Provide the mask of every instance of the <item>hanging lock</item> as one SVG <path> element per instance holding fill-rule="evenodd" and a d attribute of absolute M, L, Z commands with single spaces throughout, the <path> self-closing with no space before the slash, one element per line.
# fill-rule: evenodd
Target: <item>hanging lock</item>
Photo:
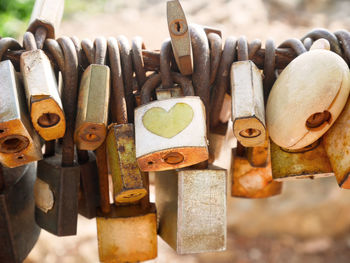
<path fill-rule="evenodd" d="M 74 120 L 76 109 L 78 74 L 77 67 L 78 65 L 75 47 L 71 39 L 64 37 L 58 40 L 64 56 L 66 66 L 62 69 L 64 84 L 62 95 L 67 121 L 67 129 L 63 139 L 62 152 L 61 156 L 57 154 L 53 156 L 46 158 L 38 163 L 38 178 L 35 187 L 35 195 L 36 207 L 35 212 L 38 225 L 49 232 L 59 236 L 76 235 L 78 207 L 78 199 L 80 170 L 74 161 L 74 142 L 73 138 L 74 130 Z"/>
<path fill-rule="evenodd" d="M 14 68 L 10 60 L 7 60 L 0 62 L 0 89 L 2 91 L 2 95 L 0 98 L 0 117 L 0 160 L 3 165 L 12 168 L 42 159 L 42 156 L 39 138 L 32 127 L 28 115 L 27 107 L 24 98 L 24 94 L 22 85 L 17 76 Z M 19 49 L 20 47 L 19 43 L 12 39 L 8 38 L 2 38 L 0 41 L 0 61 L 2 56 L 7 49 Z"/>
<path fill-rule="evenodd" d="M 278 145 L 287 149 L 300 149 L 309 145 L 316 141 L 331 127 L 338 117 L 344 107 L 348 97 L 350 88 L 349 69 L 345 61 L 338 55 L 326 49 L 319 49 L 319 42 L 323 43 L 327 40 L 321 39 L 314 43 L 309 52 L 306 52 L 294 59 L 282 72 L 274 84 L 268 99 L 266 110 L 267 122 L 270 138 Z M 326 47 L 322 43 L 321 47 Z"/>
<path fill-rule="evenodd" d="M 38 240 L 41 229 L 37 226 L 34 217 L 34 206 L 33 187 L 36 175 L 36 164 L 28 164 L 20 180 L 13 185 L 7 186 L 1 184 L 0 191 L 0 237 L 0 247 L 1 245 L 0 258 L 0 262 L 23 262 Z M 9 177 L 13 171 L 9 170 L 8 172 L 0 171 L 1 182 L 3 182 L 5 176 Z"/>
<path fill-rule="evenodd" d="M 63 137 L 65 132 L 66 126 L 64 113 L 62 109 L 62 103 L 58 91 L 57 83 L 53 69 L 48 58 L 42 50 L 36 49 L 36 45 L 34 37 L 32 33 L 28 32 L 24 36 L 24 42 L 27 51 L 22 54 L 20 60 L 21 72 L 23 76 L 24 85 L 31 119 L 34 128 L 44 140 L 49 141 Z"/>
<path fill-rule="evenodd" d="M 77 148 L 81 150 L 95 150 L 102 144 L 105 139 L 107 131 L 108 106 L 110 91 L 110 71 L 108 66 L 104 65 L 107 51 L 107 43 L 105 38 L 96 38 L 94 45 L 95 49 L 94 60 L 94 64 L 91 64 L 85 71 L 81 80 L 79 93 L 77 115 L 75 133 L 75 143 L 77 144 Z M 82 45 L 87 42 L 83 40 Z"/>

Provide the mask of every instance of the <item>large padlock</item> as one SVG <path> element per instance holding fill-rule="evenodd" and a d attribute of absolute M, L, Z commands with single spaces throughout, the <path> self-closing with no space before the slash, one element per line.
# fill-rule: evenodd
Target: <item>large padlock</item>
<path fill-rule="evenodd" d="M 94 57 L 94 64 L 89 65 L 87 69 L 83 73 L 80 85 L 77 114 L 75 133 L 75 141 L 79 150 L 95 150 L 102 144 L 105 139 L 107 131 L 108 107 L 110 88 L 110 71 L 108 66 L 104 65 L 105 63 L 107 48 L 107 44 L 106 39 L 100 37 L 95 40 L 94 47 L 95 52 Z M 83 39 L 82 45 L 85 43 Z"/>
<path fill-rule="evenodd" d="M 117 102 L 121 99 L 125 98 L 123 85 L 116 85 L 117 81 L 113 80 L 113 94 L 118 94 L 119 98 L 113 97 L 111 103 L 111 107 L 117 109 L 116 111 L 112 111 L 112 124 L 110 125 L 106 141 L 107 152 L 109 168 L 113 180 L 114 198 L 116 203 L 133 203 L 143 198 L 148 193 L 143 183 L 141 173 L 136 161 L 135 149 L 134 132 L 133 124 L 128 123 L 128 119 L 127 108 Z M 115 54 L 119 51 L 117 41 L 114 39 L 109 39 L 108 44 L 112 71 L 113 73 L 116 69 L 117 60 L 121 58 Z M 119 77 L 113 74 L 112 78 L 116 78 Z"/>
<path fill-rule="evenodd" d="M 27 31 L 24 36 L 24 42 L 27 51 L 22 54 L 20 58 L 20 66 L 27 98 L 27 102 L 33 126 L 35 129 L 43 139 L 48 141 L 64 137 L 66 126 L 65 116 L 62 107 L 62 103 L 58 91 L 55 75 L 49 59 L 42 50 L 36 49 L 36 45 L 33 34 Z"/>
<path fill-rule="evenodd" d="M 231 67 L 231 81 L 232 111 L 233 129 L 235 137 L 243 146 L 247 147 L 262 146 L 264 143 L 266 138 L 265 121 L 265 113 L 263 89 L 263 85 L 261 72 L 251 60 L 248 60 L 248 46 L 245 37 L 241 37 L 238 41 L 238 62 L 234 62 Z"/>
<path fill-rule="evenodd" d="M 34 217 L 34 206 L 33 187 L 36 176 L 36 164 L 33 163 L 25 166 L 27 166 L 22 175 L 20 180 L 11 186 L 1 185 L 0 190 L 0 237 L 0 247 L 1 245 L 0 258 L 0 262 L 23 262 L 39 238 L 40 229 L 36 224 Z M 6 171 L 0 171 L 1 182 L 7 177 L 11 176 L 12 171 L 10 169 Z"/>
<path fill-rule="evenodd" d="M 32 127 L 28 115 L 27 107 L 25 102 L 23 89 L 22 85 L 17 76 L 14 68 L 10 60 L 7 60 L 0 62 L 0 89 L 2 93 L 0 97 L 0 152 L 0 160 L 3 165 L 11 168 L 19 166 L 42 159 L 42 155 L 39 138 Z M 19 48 L 20 46 L 15 40 L 8 38 L 4 38 L 0 40 L 0 54 L 2 54 L 9 48 Z"/>
<path fill-rule="evenodd" d="M 159 235 L 165 241 L 179 254 L 197 253 L 213 251 L 220 251 L 225 250 L 226 246 L 226 171 L 215 167 L 210 167 L 206 170 L 175 170 L 156 172 L 155 176 L 156 198 L 156 204 L 159 217 Z"/>
<path fill-rule="evenodd" d="M 67 120 L 67 128 L 63 139 L 62 152 L 61 156 L 57 154 L 53 156 L 46 158 L 38 163 L 38 178 L 36 183 L 35 192 L 36 207 L 35 211 L 36 215 L 36 220 L 39 226 L 52 233 L 59 236 L 76 235 L 78 208 L 78 199 L 80 171 L 79 167 L 74 160 L 74 122 L 76 109 L 78 77 L 78 65 L 75 47 L 71 39 L 65 37 L 58 40 L 64 54 L 65 66 L 62 70 L 63 74 L 64 85 L 62 95 L 63 104 Z"/>
<path fill-rule="evenodd" d="M 101 203 L 101 207 L 98 211 L 96 220 L 98 241 L 99 258 L 101 262 L 135 262 L 153 259 L 157 256 L 157 218 L 155 205 L 149 202 L 149 196 L 147 195 L 137 204 L 122 206 L 110 205 L 109 196 L 108 175 L 105 143 L 97 151 L 97 156 L 99 172 Z M 148 185 L 147 180 L 144 180 L 144 185 Z"/>
<path fill-rule="evenodd" d="M 257 151 L 259 156 L 257 157 L 259 166 L 254 166 L 249 161 L 247 157 L 248 150 L 242 146 L 238 142 L 237 148 L 233 149 L 233 158 L 231 171 L 232 177 L 232 182 L 231 195 L 235 197 L 252 198 L 265 198 L 277 195 L 281 193 L 282 189 L 282 183 L 280 182 L 273 181 L 271 167 L 271 160 L 269 154 L 263 163 L 262 158 L 259 154 L 261 150 Z M 267 148 L 266 152 L 269 152 Z M 252 159 L 256 161 L 254 157 Z M 266 154 L 261 154 L 264 156 Z"/>
<path fill-rule="evenodd" d="M 270 137 L 278 145 L 287 149 L 300 149 L 309 145 L 316 141 L 331 127 L 338 117 L 345 105 L 349 94 L 350 86 L 349 69 L 345 61 L 337 54 L 328 50 L 322 49 L 313 49 L 325 40 L 318 40 L 314 44 L 310 51 L 304 53 L 293 60 L 281 73 L 273 86 L 268 99 L 266 109 L 267 125 Z"/>
<path fill-rule="evenodd" d="M 182 85 L 183 92 L 186 97 L 150 102 L 150 92 L 160 84 L 160 76 L 157 74 L 146 81 L 141 91 L 141 102 L 143 105 L 135 109 L 135 128 L 136 156 L 139 166 L 142 171 L 158 171 L 178 168 L 187 166 L 208 160 L 207 134 L 205 108 L 200 98 L 192 95 L 195 94 L 189 85 L 186 90 Z"/>

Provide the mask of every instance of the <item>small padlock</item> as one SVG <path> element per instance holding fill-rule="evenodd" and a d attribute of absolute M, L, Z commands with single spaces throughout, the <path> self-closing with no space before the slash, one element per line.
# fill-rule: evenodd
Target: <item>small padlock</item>
<path fill-rule="evenodd" d="M 58 40 L 64 54 L 65 66 L 61 71 L 63 72 L 64 87 L 62 93 L 63 104 L 67 120 L 67 128 L 63 139 L 62 152 L 62 156 L 57 155 L 46 158 L 38 163 L 38 178 L 35 186 L 35 195 L 36 207 L 35 211 L 37 224 L 44 229 L 56 235 L 60 236 L 75 235 L 76 233 L 78 209 L 78 199 L 80 171 L 79 167 L 74 160 L 74 122 L 76 109 L 78 77 L 78 62 L 75 47 L 71 39 L 64 37 Z"/>
<path fill-rule="evenodd" d="M 193 96 L 194 92 L 190 85 L 186 90 L 182 85 L 183 92 L 186 97 L 150 102 L 150 92 L 160 84 L 160 76 L 157 74 L 146 81 L 141 91 L 141 101 L 143 105 L 135 109 L 135 127 L 136 155 L 139 166 L 142 171 L 157 171 L 173 169 L 187 166 L 204 161 L 208 159 L 208 152 L 206 131 L 205 108 L 199 97 Z"/>
<path fill-rule="evenodd" d="M 55 75 L 49 59 L 42 50 L 36 49 L 36 45 L 33 34 L 27 31 L 24 37 L 24 41 L 27 51 L 22 54 L 20 58 L 20 63 L 27 100 L 29 110 L 32 123 L 35 129 L 43 139 L 49 141 L 63 137 L 65 132 L 66 126 L 64 113 L 62 107 L 62 103 L 58 91 Z"/>
<path fill-rule="evenodd" d="M 0 89 L 2 93 L 0 97 L 0 106 L 0 160 L 3 165 L 12 168 L 42 159 L 42 155 L 39 138 L 32 127 L 28 115 L 27 106 L 25 102 L 23 89 L 22 85 L 17 76 L 14 68 L 10 60 L 0 62 Z M 17 48 L 21 46 L 14 40 L 9 38 L 4 38 L 0 40 L 0 54 L 2 54 L 9 48 Z"/>
<path fill-rule="evenodd" d="M 99 258 L 101 262 L 135 262 L 153 259 L 157 256 L 157 218 L 155 205 L 149 202 L 149 196 L 147 195 L 141 200 L 140 204 L 122 206 L 110 205 L 109 200 L 108 176 L 106 154 L 104 144 L 97 149 L 97 157 L 99 169 L 101 204 L 101 209 L 98 211 L 96 220 L 98 241 Z M 144 180 L 144 185 L 148 185 L 147 180 Z"/>
<path fill-rule="evenodd" d="M 116 203 L 133 203 L 143 198 L 147 193 L 142 181 L 142 177 L 136 161 L 135 151 L 134 132 L 133 124 L 128 123 L 128 119 L 127 108 L 117 102 L 120 99 L 125 98 L 123 85 L 116 85 L 116 81 L 113 81 L 113 94 L 119 94 L 119 98 L 113 97 L 110 106 L 118 110 L 112 112 L 112 123 L 109 127 L 106 143 L 109 169 L 112 176 L 114 192 L 114 198 Z M 115 55 L 119 51 L 117 41 L 114 39 L 108 39 L 108 45 L 110 57 L 112 72 L 116 71 L 115 66 L 119 57 Z M 117 76 L 112 75 L 112 78 L 116 78 Z"/>
<path fill-rule="evenodd" d="M 179 254 L 196 253 L 225 250 L 226 246 L 226 170 L 210 167 L 208 170 L 173 170 L 158 172 L 155 175 L 156 199 L 157 210 L 159 217 L 159 236 L 166 242 Z"/>
<path fill-rule="evenodd" d="M 321 139 L 302 149 L 296 150 L 290 150 L 282 148 L 273 142 L 270 142 L 271 159 L 272 175 L 273 179 L 277 181 L 282 181 L 290 179 L 309 178 L 316 178 L 330 176 L 334 176 L 333 171 L 329 159 L 322 143 Z"/>
<path fill-rule="evenodd" d="M 288 149 L 300 149 L 309 145 L 315 142 L 330 128 L 338 117 L 345 105 L 350 91 L 350 77 L 348 65 L 340 56 L 335 53 L 328 50 L 316 49 L 311 48 L 311 50 L 302 54 L 293 60 L 281 73 L 273 86 L 268 99 L 266 109 L 267 125 L 270 137 L 278 146 Z M 315 47 L 321 42 L 326 41 L 321 39 L 314 43 Z"/>
<path fill-rule="evenodd" d="M 271 167 L 271 160 L 269 154 L 268 156 L 264 166 L 255 167 L 248 161 L 247 156 L 247 149 L 243 148 L 238 142 L 237 148 L 233 149 L 233 158 L 231 171 L 232 177 L 232 182 L 231 195 L 235 197 L 252 198 L 265 198 L 277 195 L 281 193 L 282 189 L 282 183 L 280 182 L 273 181 Z M 257 163 L 261 164 L 263 162 L 261 160 Z"/>
<path fill-rule="evenodd" d="M 0 252 L 0 262 L 23 262 L 38 240 L 41 229 L 37 226 L 34 217 L 34 206 L 33 187 L 36 175 L 36 164 L 33 163 L 25 166 L 27 166 L 19 181 L 17 181 L 14 185 L 8 186 L 2 184 L 0 187 L 0 240 L 1 251 Z M 5 176 L 11 176 L 11 169 L 3 173 L 0 170 L 0 181 L 3 182 Z"/>
<path fill-rule="evenodd" d="M 105 139 L 107 131 L 108 106 L 110 91 L 110 71 L 108 66 L 104 65 L 105 63 L 107 48 L 107 44 L 106 39 L 100 37 L 95 40 L 95 45 L 94 64 L 92 64 L 85 70 L 81 80 L 79 93 L 77 113 L 75 132 L 75 143 L 77 144 L 77 148 L 81 150 L 95 150 L 102 144 Z M 82 46 L 84 43 L 83 39 Z"/>
<path fill-rule="evenodd" d="M 264 101 L 263 90 L 262 76 L 260 71 L 252 61 L 248 59 L 248 46 L 245 37 L 241 37 L 238 41 L 238 62 L 234 62 L 231 67 L 231 85 L 232 89 L 231 93 L 232 99 L 232 112 L 233 128 L 234 134 L 237 139 L 243 146 L 248 147 L 262 146 L 264 143 L 266 138 Z"/>

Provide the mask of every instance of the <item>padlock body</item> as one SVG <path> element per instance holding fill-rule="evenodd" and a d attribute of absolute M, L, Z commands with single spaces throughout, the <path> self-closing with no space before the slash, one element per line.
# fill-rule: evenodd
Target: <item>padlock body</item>
<path fill-rule="evenodd" d="M 282 183 L 280 182 L 273 181 L 271 167 L 271 162 L 269 157 L 265 167 L 253 167 L 249 162 L 244 156 L 238 156 L 235 149 L 233 149 L 233 156 L 232 167 L 231 171 L 232 179 L 231 195 L 235 197 L 250 198 L 265 198 L 277 195 L 281 193 L 282 189 Z"/>
<path fill-rule="evenodd" d="M 49 232 L 58 236 L 62 236 L 75 235 L 77 226 L 78 204 L 79 183 L 80 175 L 80 171 L 79 166 L 75 165 L 74 167 L 61 167 L 61 155 L 55 155 L 55 156 L 47 158 L 38 162 L 38 166 L 37 177 L 40 181 L 40 185 L 36 185 L 34 194 L 36 202 L 35 213 L 36 223 L 42 228 Z"/>
<path fill-rule="evenodd" d="M 158 171 L 174 169 L 192 165 L 207 160 L 208 156 L 205 107 L 199 97 L 191 96 L 186 97 L 158 101 L 154 101 L 136 108 L 135 113 L 135 128 L 136 156 L 139 166 L 142 171 Z"/>
<path fill-rule="evenodd" d="M 99 258 L 101 262 L 117 263 L 124 262 L 138 262 L 153 259 L 157 257 L 157 217 L 155 205 L 151 203 L 150 207 L 146 209 L 136 205 L 128 206 L 112 207 L 111 213 L 105 216 L 99 214 L 96 219 L 98 240 Z"/>
<path fill-rule="evenodd" d="M 84 72 L 81 80 L 79 92 L 77 113 L 75 133 L 75 141 L 78 149 L 85 150 L 95 150 L 102 144 L 105 139 L 107 131 L 108 110 L 108 106 L 110 91 L 110 70 L 108 66 L 93 64 L 92 63 Z"/>
<path fill-rule="evenodd" d="M 114 191 L 114 198 L 117 203 L 133 203 L 143 198 L 148 193 L 144 185 L 141 172 L 137 164 L 135 152 L 134 129 L 132 124 L 122 124 L 120 125 L 112 124 L 109 128 L 108 136 L 106 141 L 107 145 L 107 149 L 109 169 L 112 176 Z"/>
<path fill-rule="evenodd" d="M 17 77 L 12 63 L 8 60 L 0 62 L 0 88 L 1 92 L 0 101 L 0 160 L 3 165 L 12 168 L 42 159 L 42 156 L 39 138 L 33 129 L 30 122 L 22 88 L 22 86 Z"/>
<path fill-rule="evenodd" d="M 156 172 L 155 176 L 156 196 L 156 202 L 159 219 L 159 235 L 179 254 L 200 253 L 214 251 L 221 251 L 226 249 L 226 170 L 216 168 L 207 170 L 192 170 L 168 171 Z"/>
<path fill-rule="evenodd" d="M 43 139 L 48 141 L 64 137 L 66 126 L 65 118 L 55 76 L 49 59 L 42 50 L 26 51 L 21 55 L 20 62 L 21 72 L 23 76 L 23 80 L 31 119 L 33 126 L 35 129 Z"/>
<path fill-rule="evenodd" d="M 36 164 L 33 163 L 28 165 L 25 173 L 18 182 L 10 187 L 3 190 L 0 194 L 0 244 L 1 248 L 0 253 L 0 262 L 23 262 L 39 238 L 40 230 L 35 221 L 34 212 L 34 203 L 33 188 L 36 176 Z"/>
<path fill-rule="evenodd" d="M 232 64 L 231 69 L 231 80 L 232 112 L 233 127 L 234 135 L 241 144 L 246 147 L 254 147 L 263 145 L 266 138 L 265 119 L 265 112 L 263 91 L 262 76 L 260 71 L 252 61 L 240 61 Z"/>
<path fill-rule="evenodd" d="M 271 141 L 270 145 L 271 153 L 271 157 L 272 175 L 274 180 L 278 181 L 282 181 L 291 179 L 308 178 L 314 178 L 325 177 L 334 175 L 330 162 L 323 145 L 322 142 L 318 141 L 311 145 L 309 149 L 301 152 L 288 152 L 287 150 L 283 149 Z"/>
<path fill-rule="evenodd" d="M 256 167 L 263 167 L 267 166 L 270 161 L 270 156 L 269 151 L 270 153 L 269 146 L 269 141 L 270 140 L 266 139 L 263 146 L 251 147 L 247 147 L 246 150 L 246 157 L 249 162 L 251 166 Z"/>

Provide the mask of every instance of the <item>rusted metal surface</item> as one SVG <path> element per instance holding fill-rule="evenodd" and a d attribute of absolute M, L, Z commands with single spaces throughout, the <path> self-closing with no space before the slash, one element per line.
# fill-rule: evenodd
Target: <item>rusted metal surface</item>
<path fill-rule="evenodd" d="M 340 47 L 336 36 L 332 33 L 327 30 L 321 28 L 317 28 L 308 33 L 302 38 L 301 37 L 301 41 L 303 41 L 307 38 L 309 38 L 315 41 L 321 38 L 327 39 L 329 42 L 331 46 L 331 50 L 337 54 L 341 56 L 342 54 L 341 48 Z"/>
<path fill-rule="evenodd" d="M 263 83 L 264 91 L 264 96 L 265 102 L 267 101 L 270 91 L 276 79 L 275 73 L 276 57 L 275 45 L 273 40 L 272 39 L 268 39 L 265 44 L 265 48 L 264 67 L 263 71 L 264 77 Z"/>
<path fill-rule="evenodd" d="M 170 39 L 166 39 L 163 43 L 161 47 L 160 56 L 160 68 L 161 84 L 163 89 L 168 89 L 172 88 L 174 84 L 171 75 L 171 69 L 170 65 L 172 52 Z"/>
<path fill-rule="evenodd" d="M 146 49 L 145 45 L 141 37 L 135 37 L 132 41 L 132 56 L 133 64 L 136 76 L 136 78 L 138 85 L 138 90 L 141 90 L 141 88 L 145 82 L 147 78 L 146 76 L 146 72 L 144 68 L 144 63 L 142 54 L 142 50 Z"/>
<path fill-rule="evenodd" d="M 98 169 L 99 181 L 99 187 L 100 205 L 100 209 L 104 214 L 108 214 L 111 210 L 110 202 L 109 197 L 109 188 L 108 171 L 107 158 L 107 154 L 106 143 L 104 142 L 96 151 L 96 160 Z"/>
<path fill-rule="evenodd" d="M 210 84 L 212 85 L 214 82 L 216 78 L 222 53 L 222 39 L 219 34 L 213 33 L 209 33 L 207 36 L 208 38 L 210 50 Z"/>

